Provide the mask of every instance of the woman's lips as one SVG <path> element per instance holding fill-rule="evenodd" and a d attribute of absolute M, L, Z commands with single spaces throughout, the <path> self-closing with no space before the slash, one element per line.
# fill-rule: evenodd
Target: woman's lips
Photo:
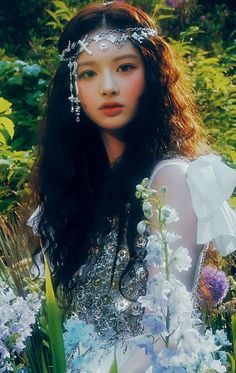
<path fill-rule="evenodd" d="M 102 113 L 106 115 L 107 116 L 115 116 L 119 114 L 123 111 L 124 107 L 122 106 L 106 106 L 100 109 Z"/>

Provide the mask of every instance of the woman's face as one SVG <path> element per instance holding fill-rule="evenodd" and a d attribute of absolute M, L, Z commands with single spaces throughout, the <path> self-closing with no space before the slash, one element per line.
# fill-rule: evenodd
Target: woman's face
<path fill-rule="evenodd" d="M 90 119 L 100 127 L 105 130 L 120 129 L 132 120 L 137 110 L 138 100 L 144 89 L 145 83 L 145 78 L 144 65 L 138 52 L 129 41 L 120 48 L 109 42 L 106 44 L 110 47 L 104 51 L 99 48 L 101 43 L 91 42 L 88 47 L 92 54 L 91 55 L 85 51 L 78 55 L 78 90 L 82 108 Z M 103 31 L 104 30 L 98 30 L 90 35 L 91 36 Z"/>

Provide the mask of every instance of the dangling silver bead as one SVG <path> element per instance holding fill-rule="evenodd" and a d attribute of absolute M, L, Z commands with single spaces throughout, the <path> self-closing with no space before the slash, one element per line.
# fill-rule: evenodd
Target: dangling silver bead
<path fill-rule="evenodd" d="M 74 100 L 75 104 L 75 111 L 76 121 L 77 123 L 80 122 L 80 109 L 81 111 L 80 104 L 80 100 L 77 96 Z"/>
<path fill-rule="evenodd" d="M 109 47 L 107 43 L 106 42 L 102 42 L 99 47 L 100 49 L 100 50 L 104 51 L 108 49 Z"/>

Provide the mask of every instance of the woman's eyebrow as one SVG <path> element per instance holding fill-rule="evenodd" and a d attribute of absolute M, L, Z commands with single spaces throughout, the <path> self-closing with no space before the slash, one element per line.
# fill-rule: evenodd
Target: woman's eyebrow
<path fill-rule="evenodd" d="M 117 62 L 118 61 L 123 59 L 130 58 L 140 59 L 141 58 L 137 55 L 131 54 L 124 54 L 126 55 L 121 55 L 113 58 L 113 61 Z M 95 61 L 92 60 L 88 61 L 78 62 L 78 67 L 80 67 L 86 65 L 95 65 L 98 63 Z"/>

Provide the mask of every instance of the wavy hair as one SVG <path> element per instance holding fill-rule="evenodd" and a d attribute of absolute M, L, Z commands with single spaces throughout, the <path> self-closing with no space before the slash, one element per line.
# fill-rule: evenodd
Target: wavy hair
<path fill-rule="evenodd" d="M 66 62 L 61 62 L 54 76 L 49 96 L 45 119 L 41 128 L 39 150 L 34 170 L 34 182 L 33 187 L 37 201 L 43 208 L 39 226 L 40 235 L 54 269 L 56 286 L 60 284 L 69 291 L 71 287 L 73 275 L 87 259 L 91 238 L 98 232 L 107 233 L 110 228 L 107 218 L 118 218 L 119 226 L 119 238 L 123 234 L 125 225 L 127 225 L 127 239 L 132 261 L 136 255 L 133 246 L 136 234 L 136 226 L 142 215 L 141 208 L 134 198 L 135 187 L 142 179 L 150 174 L 156 162 L 169 157 L 178 156 L 193 158 L 208 151 L 202 123 L 192 99 L 193 94 L 189 84 L 189 79 L 182 70 L 183 63 L 173 52 L 168 44 L 159 33 L 135 46 L 144 62 L 146 83 L 144 91 L 140 98 L 137 113 L 125 131 L 125 150 L 118 162 L 111 169 L 107 155 L 97 127 L 82 111 L 80 124 L 76 126 L 74 116 L 70 111 L 68 100 L 69 92 L 69 74 Z M 150 17 L 140 9 L 126 3 L 111 2 L 103 4 L 90 4 L 81 9 L 67 25 L 59 41 L 59 53 L 66 47 L 69 40 L 73 42 L 104 25 L 105 19 L 107 29 L 133 27 L 145 27 L 156 28 Z M 131 207 L 127 217 L 127 203 Z M 116 250 L 119 251 L 119 239 Z"/>

